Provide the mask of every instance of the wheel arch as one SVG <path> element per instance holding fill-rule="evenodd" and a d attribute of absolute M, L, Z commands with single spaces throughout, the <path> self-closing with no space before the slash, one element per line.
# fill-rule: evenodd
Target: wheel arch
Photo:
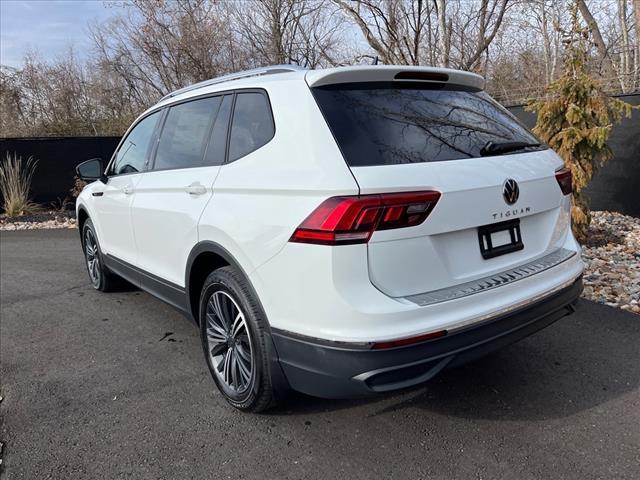
<path fill-rule="evenodd" d="M 81 241 L 84 246 L 83 233 L 83 227 L 86 222 L 90 217 L 86 209 L 83 205 L 79 205 L 77 212 L 77 224 Z"/>
<path fill-rule="evenodd" d="M 250 289 L 252 294 L 258 303 L 266 319 L 262 304 L 246 272 L 232 254 L 225 248 L 216 242 L 210 241 L 201 241 L 192 249 L 188 257 L 185 275 L 185 291 L 187 298 L 187 306 L 192 317 L 197 324 L 199 324 L 199 303 L 201 290 L 208 275 L 215 270 L 227 266 L 232 266 L 238 270 L 244 277 Z"/>

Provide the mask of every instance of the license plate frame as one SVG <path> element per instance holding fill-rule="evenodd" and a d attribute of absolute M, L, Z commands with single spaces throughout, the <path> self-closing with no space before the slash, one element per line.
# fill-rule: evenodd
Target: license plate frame
<path fill-rule="evenodd" d="M 510 220 L 478 227 L 478 237 L 481 255 L 485 260 L 524 249 L 520 227 L 520 218 Z M 494 241 L 497 237 L 492 234 L 506 232 L 510 240 L 508 243 L 494 246 Z"/>

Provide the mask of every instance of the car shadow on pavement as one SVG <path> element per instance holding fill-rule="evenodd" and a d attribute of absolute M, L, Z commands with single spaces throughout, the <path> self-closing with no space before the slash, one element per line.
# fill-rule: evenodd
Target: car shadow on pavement
<path fill-rule="evenodd" d="M 640 316 L 582 300 L 575 315 L 566 318 L 527 339 L 471 363 L 443 372 L 427 384 L 390 395 L 378 396 L 360 400 L 323 400 L 296 394 L 292 395 L 283 408 L 274 410 L 276 414 L 304 414 L 352 408 L 367 404 L 380 402 L 381 407 L 374 415 L 411 408 L 423 410 L 427 414 L 433 413 L 472 419 L 503 420 L 540 420 L 569 416 L 581 411 L 603 404 L 638 388 L 640 384 Z"/>

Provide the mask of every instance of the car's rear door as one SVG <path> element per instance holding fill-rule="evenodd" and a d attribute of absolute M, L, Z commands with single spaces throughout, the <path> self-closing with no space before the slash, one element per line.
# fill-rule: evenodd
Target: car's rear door
<path fill-rule="evenodd" d="M 227 132 L 233 97 L 229 94 L 196 99 L 169 106 L 158 141 L 152 166 L 143 176 L 137 187 L 132 209 L 133 226 L 138 247 L 138 266 L 149 275 L 145 276 L 149 282 L 148 289 L 153 291 L 158 289 L 184 286 L 185 266 L 189 253 L 198 240 L 198 219 L 211 196 L 214 182 L 225 157 Z M 166 292 L 156 291 L 160 296 L 167 297 Z"/>

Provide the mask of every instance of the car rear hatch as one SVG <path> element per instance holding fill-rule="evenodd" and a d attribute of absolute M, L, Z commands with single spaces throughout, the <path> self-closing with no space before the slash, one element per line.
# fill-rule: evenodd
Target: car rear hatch
<path fill-rule="evenodd" d="M 306 79 L 359 187 L 361 195 L 395 192 L 438 191 L 441 195 L 427 219 L 418 225 L 374 231 L 368 243 L 368 267 L 371 281 L 381 291 L 393 297 L 409 296 L 462 284 L 525 264 L 561 246 L 568 229 L 567 211 L 568 199 L 561 190 L 555 174 L 563 163 L 555 153 L 543 145 L 506 110 L 481 91 L 482 79 L 474 74 L 442 70 L 392 67 L 370 68 L 344 71 L 336 70 L 325 73 L 309 72 Z"/>

